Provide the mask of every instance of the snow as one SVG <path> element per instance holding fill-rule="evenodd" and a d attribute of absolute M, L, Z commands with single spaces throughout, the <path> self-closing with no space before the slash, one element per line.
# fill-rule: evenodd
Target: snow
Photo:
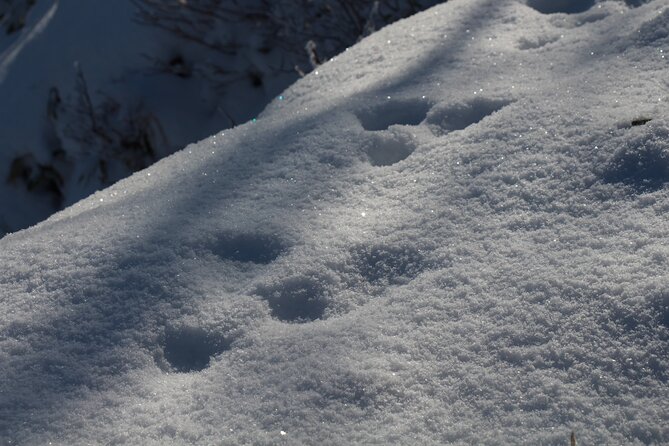
<path fill-rule="evenodd" d="M 192 141 L 206 137 L 235 122 L 245 122 L 258 114 L 264 105 L 296 77 L 297 73 L 284 73 L 267 80 L 262 87 L 249 87 L 241 69 L 242 59 L 248 66 L 251 50 L 242 46 L 235 60 L 225 62 L 234 75 L 239 67 L 242 79 L 226 83 L 232 92 L 225 95 L 212 90 L 212 86 L 192 77 L 175 75 L 169 68 L 155 65 L 185 54 L 196 59 L 204 58 L 196 45 L 187 46 L 174 36 L 138 22 L 136 5 L 129 0 L 39 0 L 31 10 L 26 27 L 19 33 L 0 35 L 0 120 L 4 124 L 0 136 L 0 166 L 7 166 L 0 173 L 0 236 L 38 223 L 59 209 L 72 204 L 133 171 L 112 154 L 97 134 L 87 135 L 90 117 L 80 111 L 80 76 L 84 79 L 92 107 L 109 122 L 100 122 L 108 136 L 132 137 L 127 120 L 137 127 L 147 126 L 155 160 L 168 155 Z M 26 156 L 33 175 L 27 186 L 10 174 L 12 161 Z M 45 167 L 52 168 L 41 180 L 38 171 Z M 104 174 L 98 167 L 101 160 L 107 164 Z M 118 109 L 103 114 L 104 107 Z M 131 155 L 139 148 L 125 148 Z"/>
<path fill-rule="evenodd" d="M 669 146 L 667 62 L 669 3 L 657 0 L 639 5 L 617 1 L 587 2 L 550 2 L 507 0 L 454 0 L 378 31 L 290 87 L 254 121 L 205 139 L 25 230 L 0 239 L 0 440 L 8 444 L 566 444 L 573 430 L 580 444 L 663 444 L 669 442 L 669 291 L 667 287 Z"/>

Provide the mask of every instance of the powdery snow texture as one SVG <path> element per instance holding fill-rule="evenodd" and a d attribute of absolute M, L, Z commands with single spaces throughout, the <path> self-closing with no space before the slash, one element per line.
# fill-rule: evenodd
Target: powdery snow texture
<path fill-rule="evenodd" d="M 289 88 L 258 120 L 204 140 L 26 230 L 0 240 L 0 440 L 5 444 L 498 444 L 565 445 L 573 429 L 580 444 L 666 444 L 669 440 L 669 290 L 667 273 L 669 261 L 669 131 L 667 67 L 669 4 L 663 0 L 638 5 L 618 1 L 454 0 L 378 32 Z"/>

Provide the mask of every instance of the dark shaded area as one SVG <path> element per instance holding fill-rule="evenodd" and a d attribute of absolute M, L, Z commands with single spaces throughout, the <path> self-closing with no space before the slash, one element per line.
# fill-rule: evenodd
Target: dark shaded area
<path fill-rule="evenodd" d="M 251 60 L 242 62 L 252 73 L 255 66 L 276 72 L 293 71 L 296 76 L 299 71 L 305 73 L 349 47 L 361 38 L 388 24 L 445 1 L 433 0 L 334 0 L 330 1 L 248 0 L 197 0 L 166 2 L 162 0 L 131 0 L 137 10 L 136 17 L 139 23 L 170 33 L 184 43 L 197 46 L 205 55 L 199 65 L 209 73 L 210 81 L 220 86 L 221 90 L 231 87 L 227 78 L 239 68 L 230 63 L 231 57 L 238 57 L 240 48 L 246 45 L 261 54 L 270 54 L 277 45 L 282 51 L 281 58 L 270 58 L 260 63 Z M 225 32 L 241 25 L 253 35 L 245 44 L 240 43 L 236 34 Z M 260 86 L 252 80 L 254 86 Z"/>
<path fill-rule="evenodd" d="M 270 288 L 262 288 L 257 291 L 260 296 L 267 301 L 273 317 L 284 322 L 303 323 L 323 318 L 328 302 L 325 284 L 317 278 L 305 276 L 290 278 L 279 284 Z"/>
<path fill-rule="evenodd" d="M 631 124 L 633 126 L 639 126 L 644 125 L 652 120 L 653 119 L 647 118 L 640 118 L 632 121 Z"/>
<path fill-rule="evenodd" d="M 616 154 L 604 173 L 604 181 L 608 183 L 620 183 L 632 187 L 637 193 L 650 192 L 661 189 L 669 180 L 669 153 L 656 145 L 649 144 L 636 147 L 623 149 Z"/>
<path fill-rule="evenodd" d="M 15 157 L 10 164 L 7 180 L 8 183 L 24 188 L 30 192 L 34 192 L 40 195 L 46 195 L 50 197 L 52 204 L 55 208 L 59 207 L 63 204 L 64 196 L 63 190 L 64 184 L 64 180 L 62 175 L 58 168 L 54 167 L 63 165 L 63 152 L 54 152 L 52 155 L 52 163 L 43 164 L 38 161 L 36 157 L 29 153 Z"/>
<path fill-rule="evenodd" d="M 461 130 L 479 122 L 493 113 L 500 110 L 511 103 L 511 101 L 503 100 L 477 98 L 463 104 L 456 104 L 449 106 L 435 108 L 430 111 L 426 121 L 429 128 L 436 136 L 442 136 L 452 131 Z"/>
<path fill-rule="evenodd" d="M 193 74 L 191 65 L 189 65 L 181 54 L 177 54 L 169 60 L 165 69 L 166 71 L 171 73 L 178 77 L 185 79 L 190 78 Z"/>
<path fill-rule="evenodd" d="M 228 341 L 221 337 L 215 337 L 209 334 L 201 328 L 193 327 L 183 327 L 175 329 L 174 328 L 166 330 L 164 344 L 164 357 L 172 369 L 178 372 L 188 372 L 199 371 L 209 366 L 210 359 L 213 356 L 229 350 L 230 346 Z"/>
<path fill-rule="evenodd" d="M 625 0 L 626 5 L 633 8 L 641 6 L 644 4 L 648 3 L 650 0 Z"/>
<path fill-rule="evenodd" d="M 427 113 L 430 108 L 430 104 L 423 100 L 417 99 L 412 101 L 389 101 L 377 107 L 360 111 L 356 114 L 361 124 L 365 130 L 372 131 L 376 131 L 388 129 L 392 125 L 419 125 L 425 118 Z"/>
<path fill-rule="evenodd" d="M 595 4 L 595 0 L 528 0 L 527 5 L 544 14 L 563 13 L 571 14 L 583 12 L 591 8 Z"/>
<path fill-rule="evenodd" d="M 385 246 L 379 245 L 377 246 L 358 246 L 351 252 L 352 262 L 357 271 L 370 283 L 376 285 L 398 285 L 407 283 L 423 271 L 425 267 L 425 262 L 421 253 L 413 247 Z"/>
<path fill-rule="evenodd" d="M 37 0 L 15 0 L 11 1 L 7 0 L 2 0 L 0 3 L 0 28 L 4 28 L 6 34 L 10 35 L 22 30 L 26 24 L 27 15 L 35 4 Z"/>
<path fill-rule="evenodd" d="M 224 259 L 242 262 L 251 262 L 261 264 L 268 264 L 277 258 L 285 249 L 282 243 L 274 237 L 269 235 L 248 233 L 250 234 L 228 235 L 221 238 L 214 248 L 214 252 L 219 256 Z"/>

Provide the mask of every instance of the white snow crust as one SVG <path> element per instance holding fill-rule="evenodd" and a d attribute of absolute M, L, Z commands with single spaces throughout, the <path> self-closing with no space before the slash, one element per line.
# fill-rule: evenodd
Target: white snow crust
<path fill-rule="evenodd" d="M 9 445 L 322 444 L 497 444 L 566 445 L 573 430 L 580 444 L 669 444 L 669 188 L 669 83 L 666 54 L 669 49 L 669 1 L 655 0 L 638 6 L 619 1 L 453 0 L 377 32 L 290 87 L 255 121 L 212 136 L 68 208 L 43 223 L 0 239 L 0 443 Z"/>

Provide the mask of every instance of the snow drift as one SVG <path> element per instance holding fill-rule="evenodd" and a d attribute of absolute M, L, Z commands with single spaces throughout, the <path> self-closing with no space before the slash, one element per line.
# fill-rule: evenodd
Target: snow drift
<path fill-rule="evenodd" d="M 668 442 L 669 296 L 668 285 L 669 127 L 665 53 L 669 44 L 669 4 L 657 0 L 638 6 L 621 2 L 455 0 L 377 32 L 289 88 L 254 122 L 212 136 L 26 230 L 0 240 L 0 439 L 7 444 L 567 444 L 572 429 L 581 444 L 658 444 Z"/>

